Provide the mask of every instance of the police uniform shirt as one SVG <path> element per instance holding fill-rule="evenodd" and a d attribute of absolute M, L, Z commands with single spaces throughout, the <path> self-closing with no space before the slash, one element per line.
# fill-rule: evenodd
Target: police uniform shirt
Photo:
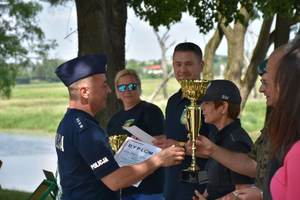
<path fill-rule="evenodd" d="M 179 91 L 170 97 L 167 104 L 166 111 L 165 132 L 167 137 L 179 141 L 186 142 L 188 139 L 188 132 L 185 125 L 185 107 L 189 105 L 190 101 L 187 99 L 182 97 L 182 93 L 180 89 Z M 181 171 L 187 168 L 191 163 L 191 156 L 185 156 L 184 161 L 179 165 L 174 166 L 166 168 L 165 173 L 165 187 L 164 191 L 166 200 L 190 200 L 194 194 L 194 190 L 196 189 L 203 192 L 206 187 L 205 185 L 201 185 L 181 182 Z M 200 133 L 206 136 L 209 132 L 211 127 L 210 127 L 201 120 L 202 124 Z M 200 169 L 204 169 L 206 159 L 201 159 L 197 158 L 197 163 Z"/>
<path fill-rule="evenodd" d="M 111 191 L 100 179 L 113 172 L 119 168 L 118 164 L 114 161 L 113 155 L 108 142 L 108 138 L 104 131 L 100 127 L 96 119 L 87 113 L 83 111 L 75 109 L 68 109 L 58 128 L 56 138 L 56 149 L 58 157 L 58 168 L 61 179 L 62 193 L 62 200 L 115 200 L 119 199 L 118 192 Z"/>
<path fill-rule="evenodd" d="M 142 101 L 129 110 L 126 111 L 122 109 L 114 115 L 108 123 L 107 132 L 109 136 L 113 135 L 126 134 L 130 136 L 132 135 L 121 127 L 135 125 L 149 134 L 153 136 L 159 135 L 163 134 L 164 130 L 164 117 L 162 112 L 159 107 L 153 104 L 143 101 Z M 122 190 L 122 196 L 128 196 L 134 194 L 155 194 L 163 192 L 163 184 L 164 176 L 163 169 L 161 168 L 145 178 L 138 187 L 130 187 Z"/>
<path fill-rule="evenodd" d="M 254 184 L 254 179 L 234 172 L 219 163 L 213 159 L 208 159 L 206 166 L 208 173 L 209 182 L 207 186 L 208 198 L 206 199 L 214 199 L 219 198 L 235 190 L 235 185 L 240 184 Z M 224 148 L 235 152 L 239 152 L 246 153 L 250 151 L 253 143 L 246 131 L 242 128 L 239 120 L 235 120 L 217 133 L 208 137 L 218 145 Z"/>

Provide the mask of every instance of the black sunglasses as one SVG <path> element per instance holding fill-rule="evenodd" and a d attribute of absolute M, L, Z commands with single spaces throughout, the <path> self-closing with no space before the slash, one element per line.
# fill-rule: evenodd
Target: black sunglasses
<path fill-rule="evenodd" d="M 133 91 L 137 89 L 137 83 L 128 83 L 130 84 L 125 84 L 117 85 L 117 88 L 119 92 L 125 92 L 126 90 L 129 91 Z"/>

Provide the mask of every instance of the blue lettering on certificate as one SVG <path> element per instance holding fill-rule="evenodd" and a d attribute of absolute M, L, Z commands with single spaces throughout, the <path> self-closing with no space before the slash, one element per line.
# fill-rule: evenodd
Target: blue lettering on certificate
<path fill-rule="evenodd" d="M 153 155 L 153 152 L 148 149 L 137 146 L 130 144 L 128 144 L 128 147 L 134 150 L 140 151 L 147 154 L 152 155 Z"/>

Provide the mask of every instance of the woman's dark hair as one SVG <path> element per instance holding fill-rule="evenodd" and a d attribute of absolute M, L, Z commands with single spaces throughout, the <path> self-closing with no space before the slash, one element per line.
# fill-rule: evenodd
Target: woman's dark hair
<path fill-rule="evenodd" d="M 284 156 L 287 152 L 296 141 L 300 139 L 300 40 L 298 40 L 288 46 L 288 48 L 285 54 L 280 61 L 278 65 L 275 77 L 275 86 L 278 92 L 278 99 L 272 110 L 270 118 L 268 124 L 268 132 L 271 143 L 273 156 L 283 153 Z"/>

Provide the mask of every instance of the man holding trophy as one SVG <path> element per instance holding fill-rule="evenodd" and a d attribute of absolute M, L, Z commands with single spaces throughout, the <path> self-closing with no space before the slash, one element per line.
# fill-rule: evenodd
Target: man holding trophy
<path fill-rule="evenodd" d="M 195 138 L 199 133 L 207 135 L 209 131 L 208 126 L 203 123 L 200 128 L 200 118 L 199 99 L 204 93 L 207 82 L 198 80 L 203 69 L 202 51 L 196 44 L 190 42 L 186 42 L 176 45 L 173 55 L 173 67 L 176 80 L 183 86 L 179 91 L 169 98 L 166 109 L 166 117 L 165 130 L 166 138 L 159 138 L 153 143 L 163 149 L 172 145 L 183 146 L 188 139 L 195 140 Z M 166 200 L 190 200 L 197 188 L 201 193 L 205 189 L 207 180 L 206 174 L 203 170 L 205 165 L 206 160 L 204 159 L 195 158 L 195 156 L 185 156 L 184 161 L 179 165 L 171 167 L 167 167 L 165 173 L 165 190 L 164 192 Z M 191 91 L 187 88 L 199 88 L 199 87 L 203 88 L 199 94 L 199 92 Z M 194 83 L 192 80 L 197 80 L 198 83 Z"/>

